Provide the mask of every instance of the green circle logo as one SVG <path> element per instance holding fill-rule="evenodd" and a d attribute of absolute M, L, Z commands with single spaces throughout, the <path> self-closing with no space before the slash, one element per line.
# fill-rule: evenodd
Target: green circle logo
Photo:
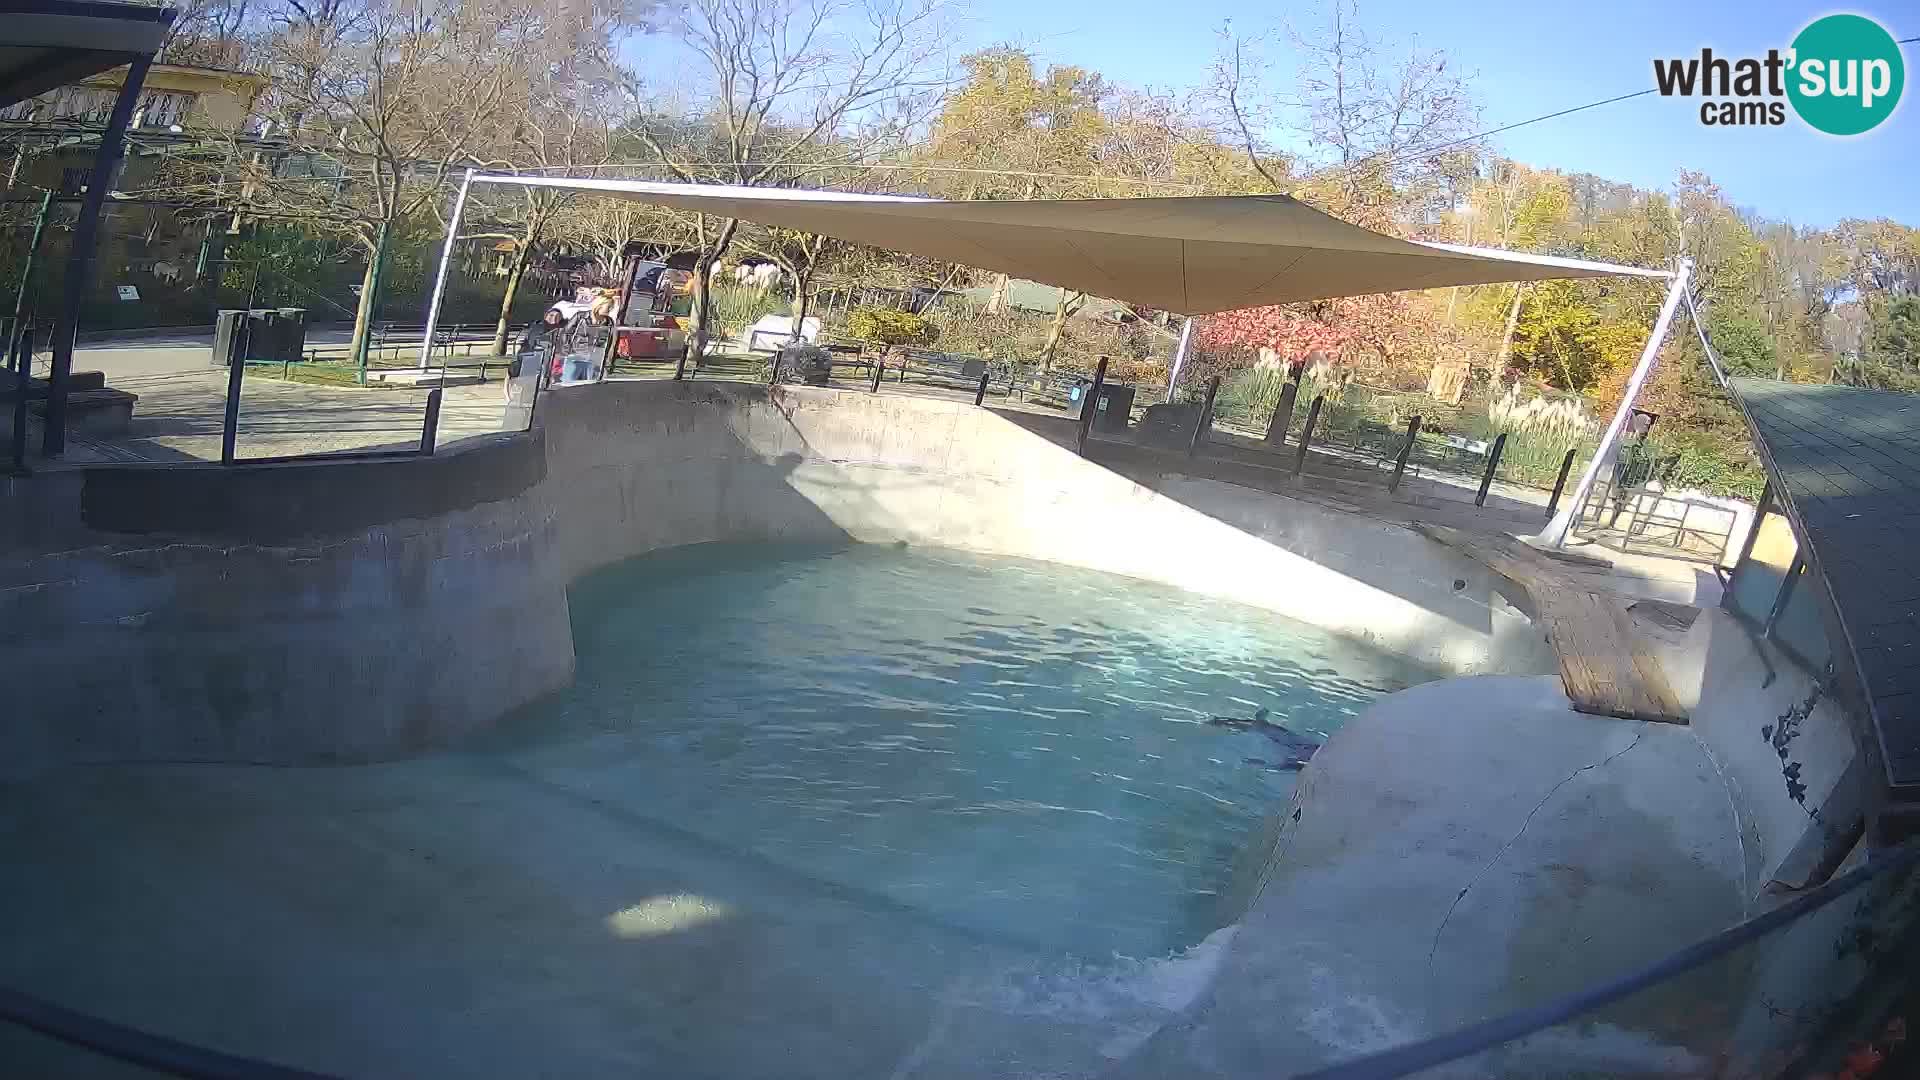
<path fill-rule="evenodd" d="M 1793 40 L 1787 91 L 1794 109 L 1805 122 L 1819 131 L 1836 136 L 1851 136 L 1867 132 L 1885 121 L 1895 110 L 1904 86 L 1904 56 L 1892 35 L 1874 20 L 1854 14 L 1838 14 L 1823 17 L 1806 26 Z"/>

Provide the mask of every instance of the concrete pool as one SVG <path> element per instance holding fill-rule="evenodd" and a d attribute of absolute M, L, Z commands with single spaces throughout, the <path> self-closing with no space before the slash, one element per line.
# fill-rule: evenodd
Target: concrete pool
<path fill-rule="evenodd" d="M 27 884 L 9 895 L 5 982 L 102 1016 L 223 1049 L 351 1075 L 433 1074 L 452 1056 L 512 1076 L 552 1070 L 557 1052 L 582 1054 L 581 1075 L 667 1064 L 679 1076 L 1097 1075 L 1121 1063 L 1143 1075 L 1268 1075 L 1435 1031 L 1642 963 L 1738 918 L 1801 851 L 1808 811 L 1779 788 L 1780 764 L 1750 718 L 1807 703 L 1797 782 L 1823 799 L 1849 764 L 1841 728 L 1798 678 L 1760 680 L 1738 631 L 1709 611 L 1673 639 L 1667 662 L 1694 726 L 1654 725 L 1572 714 L 1538 631 L 1487 568 L 1392 523 L 1187 473 L 1179 461 L 1124 475 L 1074 455 L 1069 433 L 956 403 L 791 388 L 611 383 L 550 395 L 533 431 L 425 460 L 242 468 L 113 468 L 54 475 L 27 494 L 43 512 L 0 562 L 0 624 L 16 719 L 3 728 L 4 856 Z M 1299 785 L 1212 749 L 1255 737 L 1194 724 L 1158 729 L 1205 779 L 1265 808 L 1236 818 L 1202 797 L 1177 808 L 1192 837 L 1245 837 L 1192 858 L 1225 879 L 1155 878 L 1156 862 L 1046 861 L 1047 832 L 1113 823 L 996 811 L 1013 834 L 1005 865 L 914 865 L 896 834 L 836 852 L 795 793 L 932 758 L 868 728 L 869 758 L 778 773 L 736 736 L 774 704 L 808 703 L 817 686 L 759 680 L 779 658 L 746 617 L 730 633 L 739 679 L 713 665 L 699 697 L 741 688 L 740 707 L 649 744 L 621 738 L 595 688 L 626 677 L 650 700 L 673 692 L 639 661 L 687 640 L 668 635 L 637 658 L 595 645 L 596 587 L 654 559 L 693 559 L 710 543 L 855 548 L 875 560 L 945 558 L 965 582 L 977 558 L 1038 560 L 1052 582 L 1086 571 L 1151 608 L 1188 609 L 1193 632 L 1116 621 L 1127 600 L 1075 610 L 1133 634 L 1118 656 L 1209 656 L 1205 712 L 1230 714 L 1261 698 L 1232 690 L 1289 653 L 1272 615 L 1302 623 L 1358 690 Z M 957 642 L 984 660 L 1018 594 L 936 624 L 899 601 L 879 605 L 863 634 L 895 640 L 916 669 L 940 665 L 927 642 Z M 851 673 L 820 661 L 817 610 L 777 639 L 829 687 L 879 687 L 867 717 L 911 711 L 894 670 Z M 1046 897 L 918 896 L 899 882 L 960 880 L 1018 867 L 1085 886 Z M 1037 709 L 1019 747 L 993 748 L 1044 787 L 1073 736 Z M 1058 668 L 1062 710 L 1126 666 L 1104 653 Z M 742 571 L 764 597 L 805 568 L 774 562 Z M 831 749 L 829 733 L 787 716 L 787 748 Z M 699 615 L 686 572 L 660 621 Z M 789 786 L 786 800 L 744 805 L 751 780 Z M 1267 624 L 1227 656 L 1221 622 Z M 1350 1006 L 1381 1023 L 1315 1025 Z M 1384 696 L 1409 670 L 1446 677 Z M 971 752 L 929 727 L 918 745 Z M 938 783 L 914 769 L 886 789 Z M 880 820 L 844 814 L 840 836 Z M 1118 832 L 1073 834 L 1084 849 Z M 792 842 L 753 848 L 761 829 Z"/>
<path fill-rule="evenodd" d="M 1235 920 L 1232 870 L 1294 784 L 1288 748 L 1258 731 L 1210 723 L 1265 708 L 1290 730 L 1318 743 L 1375 698 L 1431 676 L 1397 658 L 1261 612 L 1087 571 L 947 551 L 866 545 L 827 550 L 761 545 L 700 545 L 637 559 L 584 578 L 572 591 L 578 671 L 574 686 L 507 719 L 489 743 L 513 747 L 521 759 L 599 773 L 594 792 L 716 844 L 925 914 L 963 931 L 1092 959 L 1162 957 Z"/>
<path fill-rule="evenodd" d="M 577 681 L 454 750 L 397 764 L 290 770 L 243 766 L 106 767 L 75 791 L 67 782 L 12 787 L 15 828 L 0 829 L 0 856 L 24 876 L 0 906 L 0 919 L 47 928 L 32 950 L 0 960 L 0 984 L 33 986 L 113 1012 L 118 1002 L 167 1032 L 229 1045 L 236 1028 L 273 1031 L 277 1055 L 352 1076 L 425 1071 L 408 1028 L 430 1028 L 433 1066 L 469 1076 L 598 1075 L 630 1065 L 669 1075 L 762 1076 L 801 1046 L 806 1061 L 778 1066 L 788 1076 L 1084 1075 L 1129 1051 L 1191 998 L 1222 952 L 1207 936 L 1238 920 L 1266 857 L 1264 824 L 1294 787 L 1272 738 L 1208 721 L 1262 708 L 1317 742 L 1377 697 L 1430 676 L 1400 659 L 1261 612 L 1088 571 L 938 550 L 698 544 L 628 561 L 584 578 L 572 589 Z M 305 988 L 292 997 L 243 993 L 297 969 Z M 377 969 L 384 990 L 356 988 Z"/>

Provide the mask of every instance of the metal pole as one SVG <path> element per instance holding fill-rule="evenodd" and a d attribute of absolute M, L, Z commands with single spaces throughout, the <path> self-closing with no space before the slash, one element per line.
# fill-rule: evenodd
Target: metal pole
<path fill-rule="evenodd" d="M 988 387 L 989 373 L 983 372 L 977 387 L 973 405 L 977 407 L 982 405 Z"/>
<path fill-rule="evenodd" d="M 31 346 L 30 331 L 24 331 L 13 341 L 8 362 L 14 373 L 14 385 L 16 396 L 13 413 L 12 454 L 15 472 L 24 472 L 27 440 L 28 401 L 31 388 L 30 368 Z"/>
<path fill-rule="evenodd" d="M 1389 493 L 1396 491 L 1400 483 L 1412 450 L 1415 446 L 1422 422 L 1422 418 L 1416 414 L 1409 421 L 1405 443 L 1396 458 L 1392 475 L 1389 484 Z"/>
<path fill-rule="evenodd" d="M 1185 321 L 1171 366 L 1165 401 L 1171 403 L 1178 379 L 1188 353 L 1191 331 L 1195 320 L 1189 316 Z"/>
<path fill-rule="evenodd" d="M 24 313 L 36 257 L 41 245 L 46 225 L 49 219 L 53 191 L 49 188 L 43 195 L 21 273 L 21 278 L 17 288 L 13 311 L 14 322 L 18 325 Z"/>
<path fill-rule="evenodd" d="M 1097 403 L 1103 387 L 1109 358 L 1102 356 L 1098 360 L 1093 380 L 1089 388 L 1087 397 L 1083 400 L 1079 422 L 1077 452 L 1084 457 L 1090 430 L 1097 412 Z"/>
<path fill-rule="evenodd" d="M 1576 449 L 1569 449 L 1563 459 L 1546 511 L 1546 516 L 1549 521 L 1553 518 L 1561 498 L 1567 479 L 1576 456 Z"/>
<path fill-rule="evenodd" d="M 1767 512 L 1772 495 L 1771 479 L 1764 484 L 1760 497 L 1756 502 L 1747 533 L 1743 541 L 1740 552 L 1734 563 L 1735 570 L 1749 558 L 1756 543 L 1761 524 Z"/>
<path fill-rule="evenodd" d="M 250 351 L 251 316 L 243 322 L 238 344 L 228 356 L 228 379 L 223 420 L 221 460 L 222 465 L 233 465 L 237 459 L 237 426 L 240 409 L 243 380 Z"/>
<path fill-rule="evenodd" d="M 883 352 L 875 358 L 870 387 L 870 392 L 877 393 L 883 377 L 886 354 Z"/>
<path fill-rule="evenodd" d="M 620 291 L 612 320 L 612 330 L 603 354 L 600 381 L 604 381 L 611 373 L 616 362 L 621 328 L 627 324 L 630 303 L 641 260 L 634 256 L 629 256 L 623 266 Z"/>
<path fill-rule="evenodd" d="M 1487 462 L 1475 500 L 1476 507 L 1483 507 L 1503 453 L 1507 438 L 1507 434 L 1503 432 L 1498 435 L 1488 456 Z"/>
<path fill-rule="evenodd" d="M 448 222 L 443 248 L 425 321 L 418 368 L 423 371 L 429 367 L 430 351 L 444 293 L 445 281 L 475 170 L 469 167 L 465 172 Z"/>
<path fill-rule="evenodd" d="M 1216 396 L 1221 383 L 1221 377 L 1217 375 L 1210 379 L 1204 403 L 1193 428 L 1187 450 L 1187 457 L 1195 456 L 1199 447 L 1206 438 L 1210 430 Z"/>
<path fill-rule="evenodd" d="M 441 407 L 442 389 L 434 388 L 427 396 L 425 414 L 419 446 L 419 453 L 424 456 L 434 455 Z"/>
<path fill-rule="evenodd" d="M 1775 598 L 1764 623 L 1761 632 L 1763 637 L 1771 638 L 1777 622 L 1784 611 L 1805 568 L 1805 552 L 1797 552 L 1779 586 Z"/>
<path fill-rule="evenodd" d="M 1283 446 L 1295 405 L 1300 384 L 1294 380 L 1289 380 L 1283 387 L 1280 399 L 1270 420 L 1264 442 L 1276 446 Z"/>
<path fill-rule="evenodd" d="M 1323 403 L 1324 395 L 1316 395 L 1310 407 L 1302 432 L 1293 472 L 1296 476 L 1301 473 L 1308 455 L 1312 437 Z"/>
<path fill-rule="evenodd" d="M 70 244 L 61 308 L 52 336 L 52 357 L 43 427 L 43 453 L 51 457 L 64 453 L 67 386 L 70 378 L 80 307 L 90 284 L 104 199 L 122 157 L 126 132 L 153 58 L 148 55 L 136 57 L 130 64 L 94 158 L 88 184 Z"/>
<path fill-rule="evenodd" d="M 1729 375 L 1719 360 L 1707 336 L 1703 320 L 1690 290 L 1683 296 L 1690 322 L 1695 329 L 1709 367 L 1716 380 L 1723 389 L 1729 388 Z M 1833 370 L 1830 366 L 1829 382 Z"/>
<path fill-rule="evenodd" d="M 1639 394 L 1650 375 L 1659 351 L 1687 287 L 1692 268 L 1691 260 L 1682 259 L 1672 277 L 1667 295 L 1643 352 L 1626 386 L 1622 400 L 1604 434 L 1596 453 L 1585 469 L 1567 508 L 1557 513 L 1540 535 L 1555 547 L 1564 546 L 1575 516 L 1584 503 L 1602 469 L 1610 467 L 1618 449 L 1618 444 Z"/>

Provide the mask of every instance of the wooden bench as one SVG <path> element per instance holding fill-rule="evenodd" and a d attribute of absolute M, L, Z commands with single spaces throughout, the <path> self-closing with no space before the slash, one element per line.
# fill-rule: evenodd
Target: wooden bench
<path fill-rule="evenodd" d="M 1012 390 L 1020 395 L 1023 400 L 1042 403 L 1065 409 L 1078 408 L 1078 402 L 1072 397 L 1072 391 L 1077 387 L 1090 386 L 1090 377 L 1077 374 L 1054 372 L 1036 372 L 1014 377 Z"/>
<path fill-rule="evenodd" d="M 987 374 L 989 365 L 987 359 L 961 354 L 951 354 L 929 350 L 905 349 L 900 366 L 900 381 L 904 382 L 909 371 L 921 377 L 922 381 L 939 380 L 957 387 L 969 389 L 977 387 L 982 376 Z"/>

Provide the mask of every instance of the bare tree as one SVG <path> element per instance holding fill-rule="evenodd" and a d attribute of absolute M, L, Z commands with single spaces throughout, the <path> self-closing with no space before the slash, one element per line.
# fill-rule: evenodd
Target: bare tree
<path fill-rule="evenodd" d="M 1356 0 L 1335 0 L 1324 25 L 1309 34 L 1290 33 L 1294 50 L 1303 58 L 1295 80 L 1299 93 L 1289 98 L 1263 89 L 1265 34 L 1242 36 L 1224 30 L 1209 93 L 1226 120 L 1227 136 L 1237 141 L 1257 168 L 1264 150 L 1261 134 L 1283 120 L 1318 155 L 1319 172 L 1309 172 L 1303 185 L 1345 216 L 1372 225 L 1386 225 L 1432 203 L 1433 189 L 1459 168 L 1458 155 L 1442 155 L 1472 132 L 1478 109 L 1468 89 L 1443 53 L 1410 44 L 1402 48 L 1374 40 L 1359 25 Z M 1261 169 L 1270 181 L 1280 179 Z"/>
<path fill-rule="evenodd" d="M 1265 66 L 1258 56 L 1266 35 L 1245 37 L 1235 34 L 1229 24 L 1219 31 L 1220 44 L 1210 72 L 1210 85 L 1201 98 L 1217 115 L 1217 123 L 1224 128 L 1223 137 L 1241 148 L 1250 167 L 1277 192 L 1291 187 L 1286 177 L 1285 162 L 1269 148 L 1263 135 L 1256 133 L 1256 128 L 1264 131 L 1270 124 L 1272 103 L 1259 82 Z"/>
<path fill-rule="evenodd" d="M 613 62 L 611 27 L 587 23 L 566 36 L 570 43 L 563 62 L 550 62 L 536 54 L 531 60 L 522 92 L 499 115 L 499 132 L 490 150 L 499 157 L 489 166 L 548 175 L 595 171 L 611 162 L 621 147 L 619 131 L 636 117 L 632 80 Z M 505 197 L 505 203 L 482 204 L 475 209 L 513 227 L 506 233 L 468 233 L 468 239 L 490 236 L 509 241 L 514 246 L 497 318 L 493 350 L 496 355 L 506 352 L 511 314 L 522 281 L 535 253 L 576 198 L 574 193 L 552 188 L 511 185 L 490 190 Z M 613 246 L 612 264 L 631 235 L 621 237 Z M 592 200 L 612 207 L 640 209 L 630 203 Z"/>
<path fill-rule="evenodd" d="M 500 113 L 514 102 L 524 81 L 521 65 L 542 25 L 528 2 L 478 6 L 447 0 L 322 0 L 324 23 L 308 0 L 281 0 L 257 58 L 275 82 L 264 104 L 262 137 L 231 131 L 217 153 L 201 157 L 185 191 L 211 203 L 229 203 L 238 188 L 238 210 L 349 237 L 367 256 L 351 345 L 354 357 L 363 357 L 389 247 L 396 234 L 429 213 L 450 173 L 473 160 Z"/>
<path fill-rule="evenodd" d="M 749 186 L 791 183 L 835 165 L 864 161 L 903 142 L 944 84 L 941 0 L 690 0 L 673 28 L 713 80 L 699 123 L 665 121 L 641 125 L 637 132 L 676 178 L 686 182 L 717 181 Z M 702 217 L 694 225 L 698 250 L 687 358 L 697 363 L 710 333 L 709 273 L 733 240 L 740 221 Z"/>
<path fill-rule="evenodd" d="M 1056 354 L 1068 320 L 1072 315 L 1077 314 L 1088 298 L 1088 294 L 1084 292 L 1070 292 L 1063 288 L 1058 291 L 1055 310 L 1042 346 L 1040 358 L 1042 371 L 1049 371 Z"/>

